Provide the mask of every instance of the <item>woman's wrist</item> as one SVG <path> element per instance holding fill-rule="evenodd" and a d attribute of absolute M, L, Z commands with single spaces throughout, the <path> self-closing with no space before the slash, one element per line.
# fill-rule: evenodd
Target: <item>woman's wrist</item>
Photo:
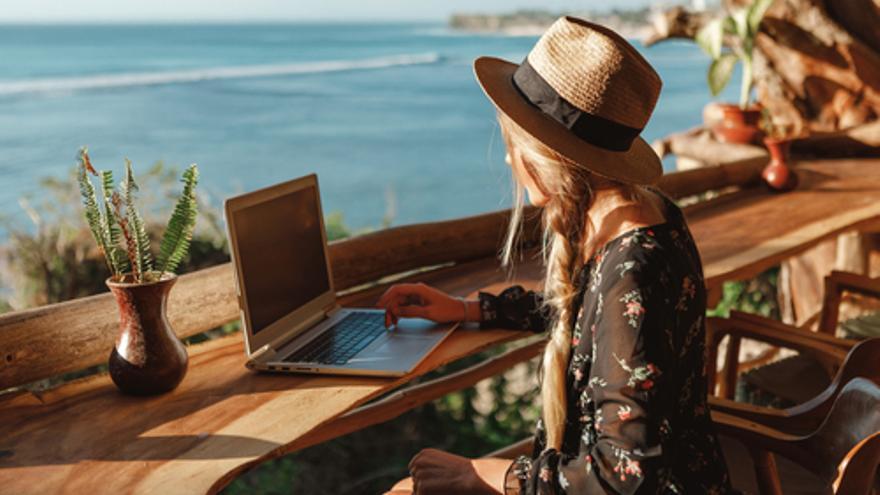
<path fill-rule="evenodd" d="M 475 300 L 470 300 L 463 298 L 457 298 L 462 304 L 462 315 L 461 322 L 480 322 L 481 320 L 482 313 L 480 309 L 479 301 Z"/>

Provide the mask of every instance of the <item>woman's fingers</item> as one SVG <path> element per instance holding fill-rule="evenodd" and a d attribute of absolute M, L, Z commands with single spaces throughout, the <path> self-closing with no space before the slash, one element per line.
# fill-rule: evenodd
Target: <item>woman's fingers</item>
<path fill-rule="evenodd" d="M 396 306 L 392 312 L 395 317 L 410 317 L 430 319 L 431 313 L 429 307 L 423 306 Z"/>
<path fill-rule="evenodd" d="M 431 314 L 429 307 L 431 303 L 426 296 L 428 292 L 423 284 L 397 284 L 388 289 L 379 299 L 375 306 L 386 309 L 386 317 L 385 321 L 386 327 L 392 324 L 396 324 L 399 317 L 413 317 L 428 318 Z"/>
<path fill-rule="evenodd" d="M 423 283 L 405 283 L 403 284 L 396 284 L 391 287 L 381 296 L 377 302 L 378 307 L 387 306 L 390 301 L 403 298 L 404 299 L 412 301 L 411 304 L 428 304 L 431 299 L 431 289 Z"/>

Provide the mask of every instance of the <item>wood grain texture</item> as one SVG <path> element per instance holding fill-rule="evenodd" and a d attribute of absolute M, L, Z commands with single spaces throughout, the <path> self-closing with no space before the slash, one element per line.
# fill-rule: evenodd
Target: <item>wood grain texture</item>
<path fill-rule="evenodd" d="M 257 463 L 287 453 L 296 439 L 364 402 L 444 364 L 506 341 L 532 336 L 529 332 L 464 329 L 456 331 L 410 376 L 399 379 L 257 374 L 244 369 L 244 351 L 240 336 L 232 336 L 191 347 L 190 370 L 181 385 L 171 393 L 154 398 L 134 398 L 119 394 L 106 375 L 75 382 L 42 394 L 20 393 L 0 399 L 0 493 L 203 493 L 220 488 L 236 474 Z M 520 270 L 519 278 L 508 280 L 492 258 L 463 264 L 457 268 L 427 275 L 431 283 L 456 295 L 467 296 L 478 290 L 495 290 L 509 283 L 522 283 L 532 287 L 537 274 L 528 269 Z"/>
<path fill-rule="evenodd" d="M 243 369 L 244 353 L 238 335 L 191 348 L 192 366 L 181 387 L 166 396 L 144 399 L 120 396 L 105 375 L 78 382 L 42 394 L 20 393 L 0 399 L 0 493 L 65 492 L 204 492 L 223 485 L 235 472 L 288 451 L 292 443 L 351 409 L 407 380 L 255 375 Z M 744 189 L 734 198 L 725 195 L 684 210 L 702 258 L 708 288 L 717 288 L 725 280 L 755 275 L 790 254 L 846 229 L 875 228 L 880 221 L 880 160 L 839 160 L 798 163 L 803 189 L 780 195 L 757 189 Z M 0 360 L 0 380 L 26 376 L 30 366 L 42 366 L 40 353 L 64 344 L 55 357 L 90 362 L 101 362 L 115 335 L 116 310 L 106 295 L 0 317 L 0 340 L 5 359 Z M 172 296 L 170 316 L 179 333 L 200 331 L 237 317 L 230 267 L 222 266 L 183 276 Z M 422 280 L 459 296 L 473 295 L 478 290 L 497 292 L 513 282 L 538 289 L 542 271 L 538 257 L 528 254 L 512 280 L 506 277 L 493 258 L 462 248 L 450 256 L 474 260 L 411 275 L 404 280 Z M 504 331 L 480 332 L 460 331 L 419 369 L 419 373 L 492 345 L 530 334 Z M 371 305 L 384 288 L 383 284 L 344 296 L 344 305 Z M 444 257 L 438 240 L 432 254 L 421 256 L 418 263 L 434 264 Z M 439 240 L 465 242 L 469 239 L 457 232 Z M 345 250 L 341 242 L 333 246 L 334 265 Z M 345 283 L 355 284 L 363 280 L 348 274 Z M 391 265 L 395 269 L 405 269 L 407 261 Z M 29 343 L 29 338 L 42 342 L 43 349 Z M 106 338 L 104 347 L 89 340 Z M 363 277 L 376 277 L 375 272 L 363 271 Z M 447 230 L 461 224 L 445 223 Z"/>

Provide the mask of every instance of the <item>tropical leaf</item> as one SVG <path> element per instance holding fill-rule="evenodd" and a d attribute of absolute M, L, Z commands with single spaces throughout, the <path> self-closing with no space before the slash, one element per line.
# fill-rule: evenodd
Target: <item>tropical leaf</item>
<path fill-rule="evenodd" d="M 728 84 L 737 60 L 736 56 L 728 53 L 714 60 L 710 66 L 707 77 L 709 87 L 713 96 L 717 96 L 724 88 Z"/>
<path fill-rule="evenodd" d="M 747 8 L 747 22 L 750 34 L 751 33 L 753 37 L 758 31 L 762 20 L 767 11 L 773 4 L 774 0 L 756 0 Z"/>
<path fill-rule="evenodd" d="M 695 37 L 696 43 L 714 60 L 721 56 L 722 46 L 724 31 L 723 19 L 719 18 L 711 21 L 698 31 Z"/>
<path fill-rule="evenodd" d="M 750 36 L 748 17 L 749 9 L 743 8 L 732 12 L 730 16 L 733 20 L 737 36 L 743 41 L 747 40 Z"/>
<path fill-rule="evenodd" d="M 187 254 L 195 225 L 198 210 L 195 189 L 198 179 L 198 170 L 196 165 L 192 164 L 183 174 L 182 181 L 184 185 L 183 190 L 176 204 L 162 239 L 157 260 L 157 268 L 161 274 L 174 271 L 182 260 Z"/>

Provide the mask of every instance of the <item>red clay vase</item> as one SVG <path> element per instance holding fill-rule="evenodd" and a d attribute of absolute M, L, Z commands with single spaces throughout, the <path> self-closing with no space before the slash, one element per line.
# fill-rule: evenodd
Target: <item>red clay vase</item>
<path fill-rule="evenodd" d="M 154 282 L 140 283 L 115 282 L 109 279 L 105 282 L 115 297 L 120 311 L 120 332 L 109 360 L 109 370 L 112 380 L 123 393 L 134 395 L 156 395 L 173 390 L 182 380 L 187 370 L 188 358 L 185 347 L 177 337 L 169 323 L 166 314 L 168 294 L 178 278 L 175 274 Z"/>
<path fill-rule="evenodd" d="M 734 104 L 718 104 L 723 116 L 721 120 L 711 128 L 717 140 L 727 143 L 748 144 L 756 144 L 763 133 L 758 126 L 761 115 L 761 110 L 757 107 L 751 107 L 745 110 Z"/>
<path fill-rule="evenodd" d="M 797 186 L 798 181 L 797 176 L 794 171 L 790 168 L 789 155 L 791 140 L 785 139 L 765 138 L 764 142 L 771 156 L 771 160 L 762 171 L 762 177 L 764 181 L 771 190 L 780 191 L 780 192 L 792 190 Z"/>

